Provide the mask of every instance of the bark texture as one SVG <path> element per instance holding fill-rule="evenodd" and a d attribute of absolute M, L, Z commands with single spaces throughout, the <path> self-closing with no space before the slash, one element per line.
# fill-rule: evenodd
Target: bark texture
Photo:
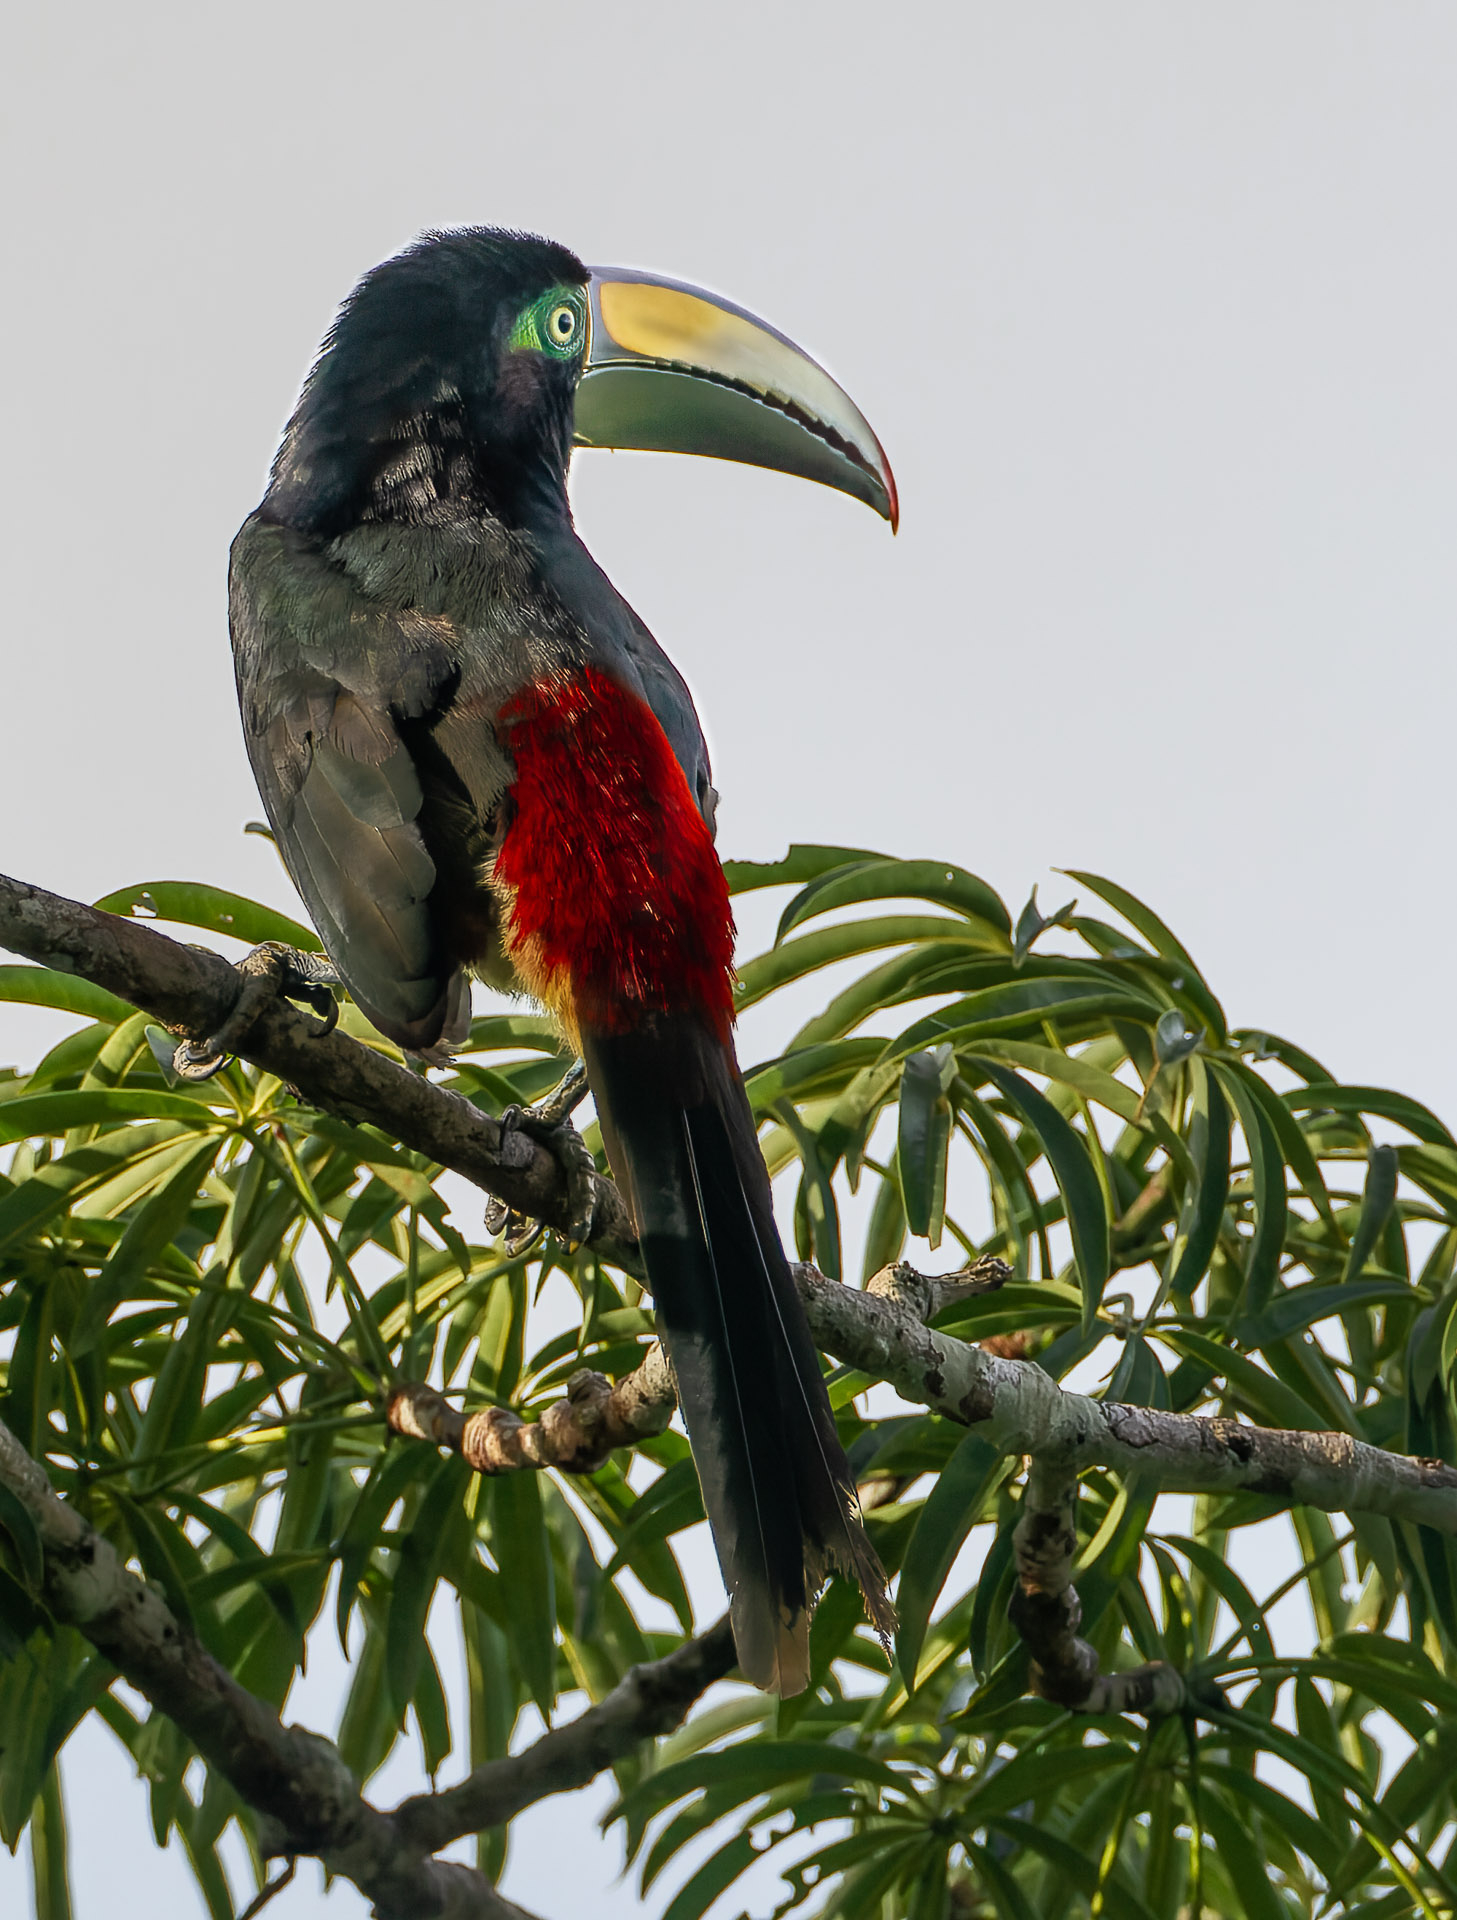
<path fill-rule="evenodd" d="M 286 1081 L 310 1105 L 378 1125 L 407 1147 L 426 1154 L 518 1212 L 566 1232 L 570 1225 L 565 1177 L 553 1153 L 520 1129 L 506 1128 L 464 1099 L 337 1030 L 320 1035 L 316 1021 L 283 999 L 266 999 L 232 1046 L 239 1056 Z M 243 993 L 244 976 L 220 955 L 176 941 L 136 921 L 105 912 L 0 875 L 0 947 L 65 973 L 83 976 L 145 1011 L 170 1032 L 201 1046 L 224 1027 Z M 593 1246 L 635 1271 L 636 1243 L 628 1212 L 613 1182 L 595 1177 Z"/>

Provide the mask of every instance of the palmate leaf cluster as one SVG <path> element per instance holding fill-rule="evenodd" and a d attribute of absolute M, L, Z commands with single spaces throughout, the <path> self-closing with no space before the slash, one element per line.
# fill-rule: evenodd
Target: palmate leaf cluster
<path fill-rule="evenodd" d="M 472 1405 L 541 1410 L 581 1365 L 626 1372 L 652 1333 L 647 1304 L 628 1275 L 552 1242 L 509 1260 L 435 1168 L 375 1130 L 305 1108 L 276 1080 L 237 1063 L 203 1086 L 174 1085 L 147 1020 L 84 981 L 20 965 L 0 970 L 0 996 L 68 1009 L 86 1020 L 32 1071 L 0 1082 L 0 1138 L 15 1144 L 0 1191 L 0 1413 L 55 1480 L 250 1689 L 282 1705 L 313 1641 L 336 1636 L 352 1673 L 334 1736 L 363 1782 L 404 1738 L 442 1781 L 521 1742 L 526 1710 L 561 1721 L 696 1625 L 676 1546 L 702 1515 L 687 1445 L 675 1430 L 583 1479 L 521 1472 L 490 1479 L 384 1428 L 381 1383 L 426 1377 Z M 900 1642 L 888 1660 L 847 1589 L 831 1587 L 813 1626 L 814 1690 L 782 1705 L 735 1685 L 716 1690 L 678 1734 L 619 1768 L 613 1819 L 652 1912 L 698 1917 L 770 1851 L 787 1880 L 753 1909 L 919 1920 L 957 1916 L 1448 1915 L 1457 1731 L 1457 1568 L 1449 1541 L 1381 1516 L 1286 1515 L 1270 1551 L 1271 1502 L 1251 1496 L 1158 1505 L 1150 1488 L 1093 1473 L 1080 1497 L 1084 1626 L 1108 1668 L 1162 1658 L 1187 1674 L 1195 1709 L 1164 1721 L 1074 1718 L 1027 1694 L 1027 1660 L 1007 1622 L 1019 1462 L 839 1368 L 830 1381 L 881 1559 L 899 1576 Z M 774 945 L 741 968 L 746 1008 L 824 975 L 820 1010 L 747 1078 L 803 1256 L 852 1285 L 903 1253 L 932 1268 L 990 1251 L 1012 1263 L 1013 1281 L 941 1321 L 1122 1401 L 1347 1433 L 1395 1450 L 1452 1458 L 1450 1371 L 1457 1351 L 1457 1144 L 1434 1114 L 1393 1092 L 1339 1084 L 1308 1054 L 1270 1034 L 1232 1029 L 1191 957 L 1147 907 L 1097 876 L 1073 876 L 1093 910 L 1012 916 L 987 885 L 957 867 L 800 847 L 776 867 L 731 866 L 736 890 L 790 889 Z M 253 1818 L 173 1730 L 37 1604 L 37 1541 L 14 1501 L 0 1501 L 0 1831 L 12 1847 L 30 1823 L 38 1913 L 67 1913 L 64 1742 L 86 1716 L 99 1713 L 147 1778 L 155 1837 L 181 1836 L 210 1914 L 233 1915 L 254 1889 L 229 1883 L 217 1846 L 230 1821 L 254 1845 Z M 449 1082 L 488 1110 L 541 1095 L 563 1066 L 551 1028 L 520 1010 L 480 1019 Z M 103 902 L 218 933 L 317 944 L 280 915 L 208 888 L 154 885 Z M 1271 1607 L 1302 1593 L 1314 1633 L 1282 1644 Z M 501 1870 L 508 1833 L 480 1836 L 481 1865 Z"/>

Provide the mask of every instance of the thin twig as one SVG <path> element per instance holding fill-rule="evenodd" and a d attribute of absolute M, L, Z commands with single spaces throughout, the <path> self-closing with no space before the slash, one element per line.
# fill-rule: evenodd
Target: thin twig
<path fill-rule="evenodd" d="M 700 1636 L 689 1639 L 661 1659 L 633 1667 L 601 1701 L 568 1725 L 550 1730 L 520 1755 L 486 1762 L 456 1787 L 407 1799 L 394 1811 L 393 1820 L 410 1842 L 432 1853 L 464 1836 L 507 1823 L 526 1807 L 550 1795 L 575 1790 L 652 1738 L 674 1731 L 706 1689 L 731 1671 L 737 1658 L 727 1615 Z"/>
<path fill-rule="evenodd" d="M 238 1918 L 238 1920 L 254 1920 L 278 1894 L 293 1881 L 297 1868 L 297 1857 L 291 1857 L 282 1872 L 262 1887 L 255 1898 Z"/>
<path fill-rule="evenodd" d="M 535 1421 L 527 1422 L 507 1407 L 491 1407 L 464 1414 L 451 1407 L 436 1389 L 419 1383 L 399 1383 L 388 1396 L 385 1415 L 392 1430 L 403 1435 L 426 1440 L 460 1454 L 474 1470 L 487 1474 L 551 1467 L 574 1473 L 596 1472 L 613 1449 L 658 1436 L 668 1427 L 676 1401 L 671 1371 L 659 1342 L 652 1342 L 638 1367 L 613 1385 L 601 1373 L 582 1368 L 568 1379 L 566 1396 L 545 1409 Z"/>

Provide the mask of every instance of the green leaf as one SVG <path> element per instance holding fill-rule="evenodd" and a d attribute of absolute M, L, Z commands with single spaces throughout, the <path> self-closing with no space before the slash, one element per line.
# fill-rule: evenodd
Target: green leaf
<path fill-rule="evenodd" d="M 1313 1665 L 1322 1670 L 1331 1659 L 1358 1664 L 1362 1675 L 1378 1672 L 1386 1677 L 1387 1684 L 1401 1688 L 1412 1698 L 1457 1719 L 1457 1683 L 1440 1670 L 1420 1644 L 1369 1630 L 1340 1634 L 1332 1640 L 1329 1652 L 1320 1652 L 1313 1656 Z M 1367 1680 L 1344 1672 L 1336 1676 L 1349 1684 L 1366 1686 Z"/>
<path fill-rule="evenodd" d="M 452 1739 L 448 1706 L 437 1666 L 427 1641 L 422 1640 L 421 1670 L 413 1702 L 424 1754 L 426 1769 L 433 1783 L 437 1773 L 452 1751 Z"/>
<path fill-rule="evenodd" d="M 1275 1652 L 1264 1613 L 1243 1582 L 1230 1566 L 1208 1542 L 1179 1534 L 1164 1535 L 1166 1544 L 1174 1548 L 1188 1560 L 1192 1569 L 1206 1581 L 1226 1604 L 1239 1624 L 1251 1654 L 1258 1659 L 1273 1659 Z"/>
<path fill-rule="evenodd" d="M 1162 1342 L 1208 1366 L 1215 1375 L 1224 1377 L 1235 1392 L 1245 1399 L 1267 1425 L 1316 1431 L 1326 1431 L 1329 1422 L 1297 1392 L 1261 1368 L 1236 1349 L 1222 1345 L 1190 1329 L 1159 1326 L 1157 1336 Z"/>
<path fill-rule="evenodd" d="M 994 1772 L 982 1775 L 966 1799 L 967 1816 L 970 1824 L 979 1824 L 996 1813 L 1009 1812 L 1033 1800 L 1042 1800 L 1062 1785 L 1074 1781 L 1081 1783 L 1108 1768 L 1126 1769 L 1133 1764 L 1134 1755 L 1122 1746 L 1091 1747 L 1085 1745 L 1050 1751 L 1033 1748 L 1019 1752 Z"/>
<path fill-rule="evenodd" d="M 1259 1825 L 1244 1812 L 1237 1811 L 1206 1783 L 1199 1807 L 1206 1830 L 1214 1842 L 1222 1868 L 1228 1874 L 1241 1901 L 1246 1920 L 1290 1920 L 1289 1911 L 1271 1883 L 1269 1865 L 1260 1848 Z"/>
<path fill-rule="evenodd" d="M 994 1291 L 946 1306 L 935 1318 L 934 1326 L 963 1340 L 978 1341 L 1000 1333 L 1080 1323 L 1081 1308 L 1079 1292 L 1054 1280 L 1031 1283 L 1008 1282 Z"/>
<path fill-rule="evenodd" d="M 0 1528 L 8 1537 L 13 1547 L 22 1579 L 29 1592 L 36 1597 L 40 1594 L 44 1581 L 44 1554 L 39 1528 L 29 1511 L 10 1487 L 0 1482 Z"/>
<path fill-rule="evenodd" d="M 1187 1198 L 1171 1254 L 1170 1290 L 1177 1296 L 1190 1296 L 1206 1273 L 1216 1248 L 1228 1198 L 1230 1166 L 1230 1117 L 1216 1077 L 1197 1061 L 1190 1069 L 1193 1080 L 1193 1117 L 1188 1144 L 1197 1169 L 1197 1186 Z"/>
<path fill-rule="evenodd" d="M 1005 953 L 1010 951 L 1011 921 L 1006 908 L 994 891 L 983 881 L 963 869 L 940 862 L 877 858 L 825 872 L 810 882 L 786 907 L 775 935 L 776 945 L 807 919 L 841 907 L 888 899 L 921 899 L 950 907 L 974 925 L 982 925 Z"/>
<path fill-rule="evenodd" d="M 304 952 L 322 952 L 322 942 L 313 930 L 282 913 L 241 896 L 202 883 L 154 882 L 118 889 L 94 903 L 97 909 L 124 917 L 161 920 L 227 935 L 254 945 L 275 939 Z"/>
<path fill-rule="evenodd" d="M 1343 1280 L 1348 1286 L 1359 1278 L 1379 1240 L 1396 1200 L 1398 1172 L 1397 1150 L 1388 1145 L 1376 1144 L 1370 1150 L 1361 1210 L 1347 1260 Z"/>
<path fill-rule="evenodd" d="M 174 1170 L 154 1188 L 130 1221 L 88 1293 L 71 1341 L 70 1352 L 78 1359 L 90 1352 L 115 1311 L 187 1223 L 200 1185 L 221 1149 L 222 1137 L 220 1133 L 180 1159 Z"/>
<path fill-rule="evenodd" d="M 622 1508 L 606 1507 L 607 1485 L 598 1484 L 604 1499 L 593 1507 L 614 1537 L 615 1550 L 602 1574 L 612 1580 L 623 1566 L 630 1568 L 650 1591 L 673 1607 L 686 1632 L 691 1626 L 691 1609 L 678 1564 L 667 1542 L 671 1535 L 702 1520 L 704 1513 L 698 1479 L 691 1458 L 686 1457 L 670 1466 L 635 1499 L 622 1483 L 619 1498 L 625 1504 Z"/>
<path fill-rule="evenodd" d="M 1258 1777 L 1233 1766 L 1206 1758 L 1201 1761 L 1201 1778 L 1221 1790 L 1226 1800 L 1241 1799 L 1271 1827 L 1284 1833 L 1298 1849 L 1310 1859 L 1328 1880 L 1339 1858 L 1338 1838 L 1305 1809 Z"/>
<path fill-rule="evenodd" d="M 790 1095 L 800 1101 L 826 1093 L 839 1093 L 860 1070 L 878 1060 L 882 1043 L 872 1039 L 857 1039 L 797 1049 L 761 1067 L 751 1068 L 744 1076 L 751 1104 L 759 1115 L 772 1109 L 778 1101 Z"/>
<path fill-rule="evenodd" d="M 1018 1111 L 1041 1142 L 1062 1196 L 1072 1237 L 1082 1292 L 1084 1329 L 1092 1328 L 1110 1271 L 1110 1229 L 1103 1193 L 1083 1140 L 1043 1095 L 1017 1074 L 987 1058 L 977 1057 L 976 1062 Z"/>
<path fill-rule="evenodd" d="M 1188 968 L 1197 978 L 1198 970 L 1188 952 L 1161 919 L 1132 894 L 1115 883 L 1083 870 L 1063 869 L 1065 873 L 1113 907 L 1145 938 L 1156 953 Z"/>
<path fill-rule="evenodd" d="M 1240 1322 L 1238 1332 L 1241 1345 L 1251 1350 L 1288 1341 L 1292 1335 L 1331 1316 L 1355 1313 L 1376 1303 L 1419 1300 L 1411 1288 L 1397 1280 L 1374 1279 L 1367 1281 L 1328 1285 L 1312 1284 L 1291 1288 L 1280 1293 L 1261 1316 Z"/>
<path fill-rule="evenodd" d="M 550 1722 L 556 1695 L 556 1607 L 551 1553 L 537 1473 L 523 1470 L 500 1475 L 491 1480 L 492 1551 L 501 1573 L 507 1624 L 514 1653 L 532 1696 L 544 1719 Z"/>
<path fill-rule="evenodd" d="M 129 1017 L 134 1011 L 130 1004 L 88 980 L 47 967 L 15 964 L 0 965 L 0 1002 L 16 1002 L 80 1014 L 91 1020 L 115 1024 Z"/>
<path fill-rule="evenodd" d="M 944 1212 L 951 1115 L 946 1095 L 957 1068 L 952 1048 L 943 1046 L 908 1056 L 902 1070 L 899 1105 L 898 1160 L 902 1195 L 909 1229 L 915 1236 L 928 1239 L 933 1248 L 939 1246 Z"/>
<path fill-rule="evenodd" d="M 875 1834 L 878 1845 L 871 1858 L 845 1878 L 816 1918 L 826 1920 L 883 1920 L 887 1899 L 906 1873 L 920 1847 L 916 1840 L 894 1842 L 880 1834 Z"/>
<path fill-rule="evenodd" d="M 208 1108 L 194 1095 L 126 1088 L 122 1089 L 45 1093 L 0 1104 L 0 1144 L 37 1136 L 63 1134 L 71 1129 L 128 1120 L 176 1120 L 192 1126 L 209 1125 L 214 1119 Z"/>
<path fill-rule="evenodd" d="M 837 1776 L 902 1793 L 913 1787 L 909 1776 L 880 1759 L 841 1745 L 818 1741 L 742 1742 L 715 1752 L 697 1755 L 652 1773 L 609 1812 L 608 1819 L 622 1819 L 631 1831 L 684 1795 L 720 1787 L 733 1787 L 739 1803 L 804 1777 Z"/>
<path fill-rule="evenodd" d="M 193 1579 L 198 1557 L 181 1530 L 159 1506 L 132 1499 L 114 1484 L 109 1490 L 109 1497 L 124 1515 L 136 1552 L 148 1577 L 163 1589 L 167 1603 L 186 1632 L 199 1632 L 199 1609 L 194 1609 Z M 207 1633 L 203 1637 L 212 1643 L 216 1635 Z"/>
<path fill-rule="evenodd" d="M 995 1904 L 999 1920 L 1037 1920 L 1036 1912 L 1026 1895 L 1001 1860 L 988 1848 L 973 1845 L 967 1847 L 967 1858 L 975 1865 L 979 1878 L 986 1884 Z"/>
<path fill-rule="evenodd" d="M 794 843 L 782 860 L 770 863 L 724 860 L 723 866 L 731 894 L 735 895 L 783 884 L 801 884 L 844 867 L 879 861 L 886 857 L 867 850 L 836 846 Z"/>
<path fill-rule="evenodd" d="M 928 942 L 980 944 L 964 923 L 948 915 L 929 916 L 883 915 L 868 919 L 828 925 L 774 947 L 739 966 L 735 1005 L 739 1011 L 772 993 L 827 966 L 862 953 L 907 945 L 919 948 Z"/>
<path fill-rule="evenodd" d="M 898 1178 L 892 1171 L 879 1181 L 867 1230 L 862 1269 L 862 1284 L 901 1257 L 908 1229 Z"/>
<path fill-rule="evenodd" d="M 490 1615 L 468 1603 L 461 1610 L 461 1626 L 465 1647 L 470 1733 L 470 1763 L 472 1770 L 491 1760 L 503 1759 L 508 1753 L 521 1699 L 505 1636 Z M 478 1837 L 477 1867 L 494 1881 L 500 1879 L 505 1863 L 507 1828 L 498 1827 Z"/>
<path fill-rule="evenodd" d="M 1199 1050 L 1204 1038 L 1202 1031 L 1189 1029 L 1181 1011 L 1171 1010 L 1162 1015 L 1156 1024 L 1154 1035 L 1155 1057 L 1160 1067 L 1170 1067 L 1180 1064 Z"/>
<path fill-rule="evenodd" d="M 794 1141 L 803 1170 L 799 1199 L 810 1231 L 810 1243 L 803 1256 L 813 1259 L 827 1279 L 838 1280 L 842 1277 L 840 1223 L 832 1182 L 826 1169 L 816 1136 L 801 1120 L 790 1101 L 785 1100 L 775 1103 L 775 1115 Z"/>
<path fill-rule="evenodd" d="M 1221 1063 L 1210 1063 L 1228 1097 L 1233 1101 L 1250 1157 L 1256 1229 L 1246 1259 L 1242 1303 L 1247 1312 L 1257 1316 L 1267 1305 L 1279 1274 L 1289 1215 L 1284 1159 L 1269 1120 L 1239 1075 L 1227 1072 Z"/>
<path fill-rule="evenodd" d="M 34 1920 L 72 1920 L 73 1913 L 69 1883 L 67 1826 L 59 1771 L 52 1765 L 42 1784 L 32 1817 L 30 1836 Z"/>
<path fill-rule="evenodd" d="M 1013 938 L 1012 953 L 1014 965 L 1020 966 L 1041 934 L 1050 928 L 1067 925 L 1076 905 L 1076 900 L 1070 901 L 1049 916 L 1043 916 L 1037 906 L 1037 889 L 1034 884 L 1029 897 L 1018 918 Z"/>
<path fill-rule="evenodd" d="M 79 1079 L 86 1072 L 114 1028 L 111 1022 L 92 1022 L 66 1035 L 47 1053 L 28 1077 L 20 1077 L 5 1069 L 0 1069 L 0 1100 L 8 1101 L 42 1092 Z"/>
<path fill-rule="evenodd" d="M 377 1455 L 334 1544 L 339 1568 L 336 1602 L 336 1629 L 340 1648 L 346 1659 L 350 1658 L 349 1631 L 351 1616 L 360 1598 L 361 1585 L 372 1558 L 385 1544 L 385 1522 L 392 1509 L 414 1483 L 424 1480 L 434 1463 L 424 1449 L 408 1444 L 397 1444 L 392 1450 Z"/>
<path fill-rule="evenodd" d="M 216 1294 L 200 1293 L 195 1296 L 188 1311 L 185 1328 L 168 1347 L 139 1428 L 135 1456 L 138 1465 L 160 1461 L 174 1444 L 183 1444 L 191 1437 L 205 1396 L 208 1369 L 215 1361 L 217 1345 L 241 1305 L 240 1298 L 226 1299 Z"/>
<path fill-rule="evenodd" d="M 1029 1042 L 986 1039 L 977 1042 L 977 1054 L 1042 1075 L 1067 1087 L 1080 1096 L 1100 1104 L 1132 1126 L 1138 1122 L 1141 1103 L 1136 1093 L 1122 1082 L 1079 1057 L 1051 1047 Z"/>
<path fill-rule="evenodd" d="M 1168 1410 L 1170 1403 L 1169 1383 L 1161 1363 L 1146 1337 L 1142 1333 L 1124 1333 L 1122 1354 L 1102 1397 L 1107 1401 Z"/>
<path fill-rule="evenodd" d="M 1326 1111 L 1383 1117 L 1403 1126 L 1422 1142 L 1457 1149 L 1457 1141 L 1438 1117 L 1416 1100 L 1386 1089 L 1362 1086 L 1346 1086 L 1322 1079 L 1290 1090 L 1283 1096 L 1286 1106 L 1295 1111 Z"/>
<path fill-rule="evenodd" d="M 1084 1634 L 1095 1628 L 1120 1589 L 1136 1572 L 1158 1492 L 1157 1482 L 1134 1469 L 1116 1493 L 1096 1533 L 1079 1554 L 1075 1564 L 1077 1590 L 1082 1607 Z"/>
<path fill-rule="evenodd" d="M 933 1014 L 922 1017 L 896 1037 L 881 1056 L 887 1059 L 946 1041 L 958 1048 L 975 1046 L 981 1039 L 1015 1034 L 1016 1028 L 1042 1033 L 1049 1022 L 1093 1022 L 1096 1017 L 1124 1013 L 1139 1020 L 1155 1011 L 1143 997 L 1104 981 L 1066 973 L 1055 974 L 1033 973 L 1036 962 L 1031 961 L 1014 981 L 982 987 Z M 928 992 L 954 989 L 957 982 L 918 982 Z"/>
<path fill-rule="evenodd" d="M 963 1437 L 923 1503 L 902 1562 L 897 1598 L 898 1617 L 897 1658 L 908 1691 L 915 1691 L 920 1655 L 931 1613 L 970 1530 L 983 1518 L 982 1510 L 989 1493 L 1008 1470 L 1002 1456 L 971 1432 Z"/>
<path fill-rule="evenodd" d="M 1327 1188 L 1309 1142 L 1280 1096 L 1243 1061 L 1226 1060 L 1222 1064 L 1224 1081 L 1238 1080 L 1269 1123 L 1277 1141 L 1285 1164 L 1293 1171 L 1301 1187 L 1333 1232 L 1338 1231 Z"/>
<path fill-rule="evenodd" d="M 712 1902 L 758 1859 L 759 1854 L 750 1832 L 745 1831 L 734 1835 L 706 1859 L 683 1885 L 665 1910 L 662 1920 L 702 1920 Z"/>
<path fill-rule="evenodd" d="M 354 1661 L 352 1679 L 335 1741 L 342 1761 L 361 1783 L 366 1782 L 389 1754 L 396 1736 L 390 1691 L 384 1673 L 384 1635 L 372 1621 Z"/>

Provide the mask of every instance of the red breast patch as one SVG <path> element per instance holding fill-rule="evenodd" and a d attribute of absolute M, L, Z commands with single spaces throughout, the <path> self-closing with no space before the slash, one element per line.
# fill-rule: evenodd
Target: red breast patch
<path fill-rule="evenodd" d="M 550 1002 L 570 1001 L 569 1018 L 609 1032 L 628 1030 L 645 1011 L 695 1011 L 709 1016 L 726 1038 L 731 1023 L 733 928 L 727 885 L 707 827 L 660 724 L 647 704 L 594 667 L 576 675 L 534 684 L 515 697 L 500 715 L 500 732 L 516 764 L 512 819 L 495 862 L 495 879 L 509 891 L 506 947 L 533 989 Z"/>

